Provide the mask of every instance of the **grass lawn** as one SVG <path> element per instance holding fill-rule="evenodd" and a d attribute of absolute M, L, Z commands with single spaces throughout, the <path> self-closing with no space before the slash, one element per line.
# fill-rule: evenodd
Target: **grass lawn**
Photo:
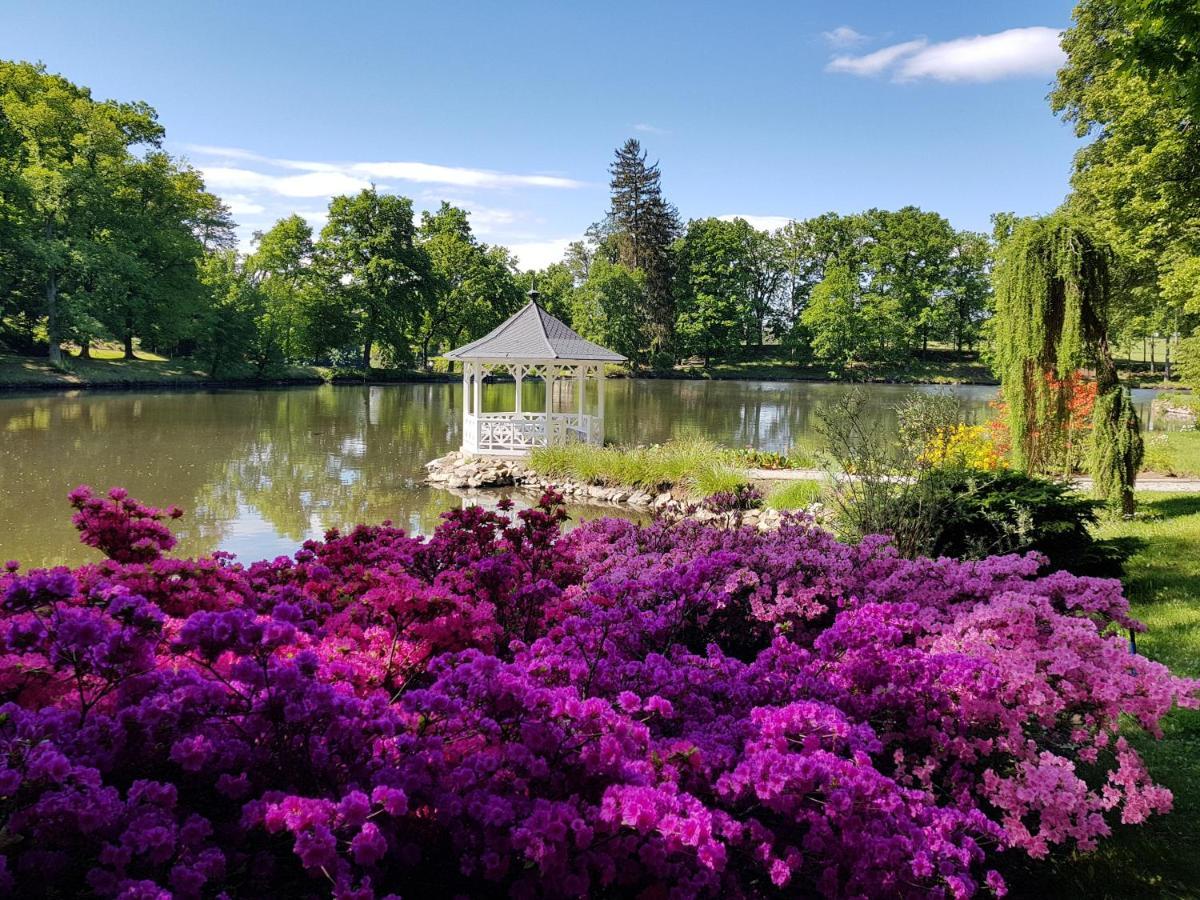
<path fill-rule="evenodd" d="M 1146 452 L 1143 466 L 1145 470 L 1181 477 L 1200 477 L 1200 430 L 1184 431 L 1149 433 L 1145 435 L 1145 446 Z"/>
<path fill-rule="evenodd" d="M 1175 793 L 1175 811 L 1138 826 L 1119 826 L 1096 852 L 1031 865 L 1012 878 L 1013 896 L 1100 898 L 1200 898 L 1200 711 L 1175 711 L 1165 723 L 1163 741 L 1139 735 L 1132 728 L 1129 734 L 1144 756 L 1152 776 Z M 1138 637 L 1138 650 L 1182 675 L 1200 677 L 1200 495 L 1143 494 L 1134 521 L 1105 523 L 1102 537 L 1129 538 L 1141 545 L 1128 562 L 1127 592 L 1134 616 L 1148 625 L 1148 631 Z"/>
<path fill-rule="evenodd" d="M 0 353 L 0 387 L 16 388 L 49 386 L 67 388 L 84 385 L 182 385 L 214 381 L 316 380 L 321 377 L 317 369 L 310 367 L 289 367 L 282 372 L 260 380 L 251 366 L 243 365 L 220 372 L 216 379 L 211 378 L 199 363 L 190 359 L 167 359 L 139 350 L 136 359 L 126 361 L 118 351 L 105 348 L 93 350 L 93 359 L 68 358 L 65 372 L 52 368 L 45 359 Z"/>
<path fill-rule="evenodd" d="M 680 367 L 684 371 L 716 379 L 815 380 L 880 381 L 914 383 L 981 383 L 992 384 L 997 382 L 990 368 L 974 354 L 960 354 L 950 350 L 934 349 L 924 358 L 893 365 L 874 365 L 856 364 L 846 369 L 825 364 L 798 364 L 781 354 L 767 352 L 745 360 L 715 361 L 705 367 Z"/>

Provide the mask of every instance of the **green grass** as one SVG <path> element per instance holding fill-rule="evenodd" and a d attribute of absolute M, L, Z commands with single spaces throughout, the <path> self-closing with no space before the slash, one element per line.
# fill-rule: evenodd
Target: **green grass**
<path fill-rule="evenodd" d="M 830 380 L 957 384 L 962 383 L 996 383 L 996 379 L 990 368 L 973 353 L 960 353 L 947 349 L 931 349 L 926 357 L 895 364 L 854 364 L 847 367 L 833 366 L 823 363 L 798 364 L 774 348 L 767 348 L 761 353 L 754 353 L 744 359 L 711 361 L 708 366 L 682 366 L 681 371 L 714 379 L 755 380 Z"/>
<path fill-rule="evenodd" d="M 528 465 L 540 474 L 590 484 L 639 488 L 654 492 L 676 489 L 700 497 L 734 489 L 747 481 L 736 465 L 735 451 L 723 449 L 706 440 L 675 440 L 650 447 L 597 447 L 579 444 L 537 449 L 531 454 Z"/>
<path fill-rule="evenodd" d="M 1138 826 L 1116 826 L 1112 837 L 1102 842 L 1097 851 L 1024 867 L 1013 879 L 1013 896 L 1088 898 L 1200 897 L 1200 711 L 1176 711 L 1167 718 L 1161 742 L 1130 727 L 1129 738 L 1143 754 L 1152 776 L 1175 793 L 1175 811 Z M 1131 521 L 1109 521 L 1103 525 L 1101 537 L 1127 539 L 1138 547 L 1127 566 L 1126 590 L 1135 616 L 1149 627 L 1138 639 L 1138 651 L 1165 664 L 1180 675 L 1200 677 L 1200 495 L 1141 494 L 1138 515 Z"/>
<path fill-rule="evenodd" d="M 1145 437 L 1145 446 L 1146 452 L 1143 466 L 1143 470 L 1181 477 L 1200 477 L 1200 430 L 1185 431 L 1148 433 Z"/>
<path fill-rule="evenodd" d="M 55 370 L 45 359 L 0 353 L 0 387 L 14 388 L 56 387 L 67 388 L 84 386 L 183 385 L 217 381 L 239 381 L 254 382 L 280 380 L 318 380 L 321 376 L 316 368 L 292 366 L 261 379 L 250 365 L 242 365 L 219 372 L 215 379 L 209 376 L 201 364 L 191 359 L 167 359 L 139 351 L 136 359 L 127 360 L 111 349 L 97 348 L 92 359 L 68 358 L 64 370 Z"/>
<path fill-rule="evenodd" d="M 772 491 L 766 498 L 765 503 L 768 507 L 780 510 L 793 510 L 807 507 L 821 499 L 823 494 L 824 486 L 823 482 L 815 480 L 797 480 L 789 483 Z"/>

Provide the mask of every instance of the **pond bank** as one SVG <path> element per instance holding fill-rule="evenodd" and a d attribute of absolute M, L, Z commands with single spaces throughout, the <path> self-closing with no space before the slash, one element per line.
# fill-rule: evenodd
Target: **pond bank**
<path fill-rule="evenodd" d="M 568 499 L 622 505 L 648 511 L 682 514 L 698 501 L 679 490 L 656 492 L 629 486 L 594 485 L 569 479 L 543 476 L 523 465 L 520 459 L 466 455 L 455 451 L 425 464 L 427 482 L 453 490 L 470 489 L 484 490 L 513 487 L 529 490 L 543 490 L 553 486 Z M 757 485 L 803 481 L 821 481 L 829 476 L 824 470 L 811 468 L 777 469 L 741 468 L 747 482 Z M 1200 493 L 1200 478 L 1175 477 L 1149 472 L 1138 478 L 1137 490 L 1163 493 Z M 1072 480 L 1073 486 L 1082 492 L 1090 492 L 1094 486 L 1091 478 L 1080 476 Z"/>
<path fill-rule="evenodd" d="M 521 490 L 539 492 L 552 488 L 561 493 L 568 502 L 622 506 L 671 518 L 689 517 L 702 521 L 722 522 L 728 520 L 765 529 L 778 527 L 783 515 L 777 510 L 766 508 L 720 513 L 699 507 L 697 498 L 678 489 L 656 492 L 634 487 L 587 484 L 569 479 L 548 477 L 529 469 L 517 458 L 470 456 L 454 451 L 425 464 L 429 484 L 453 491 L 492 490 L 512 487 Z"/>
<path fill-rule="evenodd" d="M 461 376 L 457 373 L 375 369 L 365 376 L 359 371 L 318 366 L 290 366 L 286 371 L 259 376 L 247 367 L 221 377 L 211 377 L 192 360 L 70 358 L 66 369 L 55 369 L 43 358 L 0 353 L 0 393 L 18 391 L 195 389 L 309 386 L 325 383 L 381 385 L 435 383 L 459 383 Z M 718 364 L 708 368 L 682 367 L 663 371 L 609 372 L 609 380 L 707 382 L 760 382 L 810 384 L 913 386 L 997 386 L 995 378 L 983 370 L 932 366 L 909 372 L 855 373 L 850 378 L 831 378 L 830 372 L 808 367 L 779 364 L 746 366 Z M 1148 386 L 1165 391 L 1184 391 L 1178 384 L 1156 384 Z"/>

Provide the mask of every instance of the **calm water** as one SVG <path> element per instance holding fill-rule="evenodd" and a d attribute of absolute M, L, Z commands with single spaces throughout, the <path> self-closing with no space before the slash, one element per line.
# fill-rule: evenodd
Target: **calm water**
<path fill-rule="evenodd" d="M 422 485 L 423 464 L 460 444 L 461 390 L 457 384 L 379 386 L 328 386 L 267 391 L 54 394 L 0 397 L 0 559 L 18 559 L 27 565 L 79 563 L 97 555 L 77 544 L 64 494 L 80 482 L 100 489 L 121 484 L 146 503 L 181 505 L 187 513 L 175 529 L 182 540 L 176 552 L 192 554 L 223 547 L 246 561 L 290 553 L 303 539 L 320 536 L 327 527 L 390 519 L 414 531 L 429 532 L 441 511 L 462 503 L 458 496 Z M 797 383 L 615 380 L 605 383 L 608 440 L 646 443 L 699 434 L 723 444 L 783 451 L 794 444 L 812 447 L 818 406 L 843 399 L 850 388 L 840 385 Z M 879 385 L 867 388 L 881 428 L 895 430 L 893 407 L 915 388 Z M 995 389 L 987 387 L 954 388 L 970 417 L 982 416 Z M 487 386 L 485 408 L 512 408 L 512 384 Z M 539 385 L 527 385 L 526 409 L 538 408 Z M 601 512 L 595 508 L 572 510 L 582 518 Z M 1147 405 L 1152 393 L 1141 392 L 1138 401 Z"/>

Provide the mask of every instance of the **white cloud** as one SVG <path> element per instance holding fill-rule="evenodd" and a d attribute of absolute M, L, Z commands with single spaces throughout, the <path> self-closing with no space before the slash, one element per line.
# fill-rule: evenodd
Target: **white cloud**
<path fill-rule="evenodd" d="M 868 40 L 868 36 L 861 33 L 847 25 L 842 25 L 822 33 L 822 37 L 833 47 L 844 48 L 856 46 Z"/>
<path fill-rule="evenodd" d="M 384 161 L 353 163 L 348 168 L 349 172 L 375 177 L 417 182 L 442 184 L 478 188 L 543 187 L 552 188 L 571 188 L 582 187 L 583 183 L 572 179 L 549 175 L 520 175 L 477 169 L 444 166 L 418 162 L 394 162 Z"/>
<path fill-rule="evenodd" d="M 1010 29 L 993 34 L 971 36 L 931 44 L 923 38 L 892 45 L 862 56 L 835 56 L 826 67 L 828 71 L 871 77 L 890 70 L 895 81 L 901 82 L 930 79 L 946 82 L 991 81 L 1009 77 L 1051 75 L 1065 62 L 1065 55 L 1060 46 L 1061 31 L 1044 25 Z"/>
<path fill-rule="evenodd" d="M 253 216 L 265 212 L 265 206 L 255 202 L 243 195 L 233 194 L 223 197 L 231 213 L 235 216 Z"/>
<path fill-rule="evenodd" d="M 877 75 L 893 66 L 896 62 L 905 56 L 913 54 L 925 47 L 927 42 L 922 38 L 898 44 L 892 45 L 862 56 L 835 56 L 827 66 L 827 71 L 845 73 L 861 76 Z"/>
<path fill-rule="evenodd" d="M 535 266 L 566 242 L 544 240 L 544 235 L 514 230 L 514 224 L 537 221 L 529 213 L 516 209 L 501 208 L 467 199 L 477 193 L 490 190 L 519 195 L 521 191 L 543 189 L 560 190 L 584 187 L 585 183 L 557 173 L 515 173 L 488 169 L 450 166 L 416 161 L 376 160 L 331 162 L 267 156 L 244 148 L 189 143 L 183 148 L 194 157 L 209 189 L 222 196 L 239 222 L 238 235 L 242 248 L 248 248 L 251 233 L 272 221 L 296 212 L 319 230 L 327 220 L 327 212 L 315 208 L 335 195 L 356 193 L 375 184 L 383 191 L 407 194 L 416 200 L 417 209 L 435 209 L 443 199 L 467 210 L 474 230 L 491 242 L 526 241 L 519 246 Z M 452 199 L 458 192 L 464 199 Z"/>
<path fill-rule="evenodd" d="M 670 130 L 647 123 L 637 123 L 633 125 L 633 129 L 639 132 L 657 135 L 665 135 L 670 134 Z"/>
<path fill-rule="evenodd" d="M 716 217 L 725 221 L 732 221 L 739 218 L 744 220 L 755 229 L 767 231 L 774 231 L 784 227 L 795 220 L 791 217 L 782 216 L 737 214 L 727 214 Z"/>
<path fill-rule="evenodd" d="M 1066 62 L 1066 56 L 1060 45 L 1061 32 L 1053 28 L 1039 26 L 1011 29 L 993 34 L 962 38 L 931 45 L 903 61 L 897 73 L 898 80 L 912 80 L 927 78 L 943 81 L 988 81 L 1017 76 L 1052 75 Z"/>
<path fill-rule="evenodd" d="M 208 179 L 222 179 L 222 185 L 255 187 L 274 190 L 289 196 L 317 196 L 319 193 L 301 193 L 322 182 L 310 176 L 317 174 L 331 177 L 330 184 L 338 184 L 332 177 L 341 175 L 343 187 L 337 187 L 333 191 L 361 189 L 349 187 L 350 182 L 366 186 L 370 179 L 387 179 L 478 188 L 538 187 L 564 189 L 583 187 L 585 182 L 552 174 L 518 174 L 466 167 L 455 167 L 415 161 L 382 161 L 340 162 L 308 161 L 264 156 L 244 149 L 209 145 L 188 144 L 185 149 L 193 153 L 216 158 L 223 162 L 238 161 L 241 165 L 201 165 Z M 263 167 L 306 172 L 306 176 L 284 176 L 265 173 Z M 261 164 L 252 169 L 247 163 Z"/>
<path fill-rule="evenodd" d="M 523 270 L 541 269 L 553 263 L 561 261 L 569 244 L 579 237 L 567 237 L 540 241 L 522 242 L 509 244 L 508 248 L 517 258 L 519 268 Z"/>
<path fill-rule="evenodd" d="M 263 191 L 289 197 L 305 198 L 328 196 L 343 193 L 355 193 L 370 186 L 370 181 L 338 172 L 312 172 L 301 175 L 281 176 L 235 167 L 201 165 L 200 169 L 209 188 L 218 191 L 232 189 L 242 191 Z"/>
<path fill-rule="evenodd" d="M 499 228 L 513 224 L 520 218 L 519 214 L 512 210 L 481 206 L 470 203 L 455 204 L 467 210 L 472 229 L 477 233 L 484 235 L 493 234 Z"/>

